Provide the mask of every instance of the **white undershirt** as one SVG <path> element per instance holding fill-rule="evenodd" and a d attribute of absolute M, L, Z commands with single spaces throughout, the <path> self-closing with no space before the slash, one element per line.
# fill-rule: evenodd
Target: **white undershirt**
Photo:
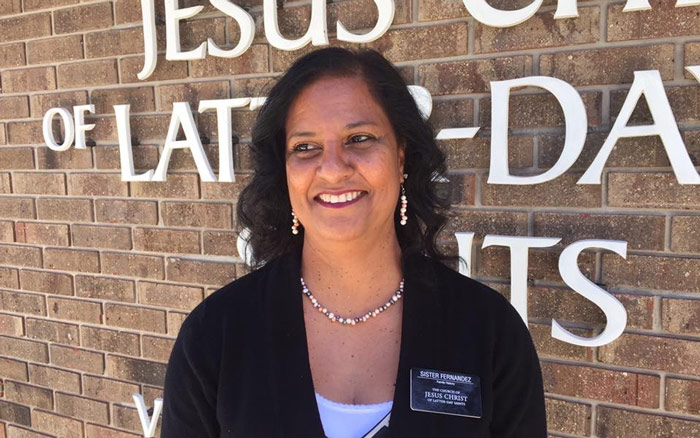
<path fill-rule="evenodd" d="M 320 416 L 325 435 L 329 438 L 361 438 L 386 416 L 391 410 L 394 401 L 388 401 L 375 404 L 345 404 L 329 400 L 317 393 L 315 393 Z"/>

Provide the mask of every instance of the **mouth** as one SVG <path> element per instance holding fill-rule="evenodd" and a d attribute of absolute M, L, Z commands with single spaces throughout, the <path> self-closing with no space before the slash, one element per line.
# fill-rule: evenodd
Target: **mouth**
<path fill-rule="evenodd" d="M 342 208 L 348 206 L 357 202 L 368 193 L 365 191 L 349 191 L 339 194 L 322 193 L 313 198 L 313 199 L 324 207 L 333 208 Z"/>

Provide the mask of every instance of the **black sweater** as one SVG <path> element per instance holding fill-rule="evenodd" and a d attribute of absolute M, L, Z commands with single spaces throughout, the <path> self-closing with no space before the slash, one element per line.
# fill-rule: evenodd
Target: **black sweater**
<path fill-rule="evenodd" d="M 403 261 L 405 283 L 400 357 L 388 437 L 546 438 L 546 426 L 542 378 L 538 360 L 528 329 L 513 307 L 499 293 L 476 281 L 470 279 L 427 257 L 411 256 Z M 269 262 L 263 267 L 221 288 L 196 307 L 183 323 L 169 361 L 165 383 L 161 438 L 233 437 L 240 438 L 292 437 L 309 438 L 324 437 L 311 375 L 304 323 L 300 280 L 300 254 L 290 254 Z M 410 370 L 414 367 L 480 376 L 483 415 L 480 419 L 411 410 L 410 404 Z"/>

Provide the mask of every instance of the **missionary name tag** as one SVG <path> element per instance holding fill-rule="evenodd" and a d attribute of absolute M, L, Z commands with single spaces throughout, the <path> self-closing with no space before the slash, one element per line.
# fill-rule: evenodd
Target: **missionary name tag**
<path fill-rule="evenodd" d="M 481 418 L 482 412 L 480 378 L 475 375 L 469 375 L 450 372 L 418 368 L 412 368 L 410 384 L 410 406 L 412 410 L 477 418 Z"/>

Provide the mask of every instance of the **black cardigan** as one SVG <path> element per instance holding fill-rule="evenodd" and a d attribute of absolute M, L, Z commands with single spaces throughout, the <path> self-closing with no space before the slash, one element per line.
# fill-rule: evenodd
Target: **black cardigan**
<path fill-rule="evenodd" d="M 470 279 L 427 257 L 411 256 L 403 260 L 405 282 L 400 357 L 388 436 L 392 438 L 419 437 L 455 437 L 542 438 L 547 436 L 542 379 L 538 360 L 528 329 L 513 307 L 499 293 L 476 281 Z M 184 321 L 171 355 L 166 374 L 161 438 L 233 437 L 240 438 L 292 437 L 309 438 L 325 437 L 317 407 L 308 356 L 300 281 L 300 256 L 297 252 L 269 262 L 263 267 L 221 288 L 198 305 Z M 423 368 L 480 376 L 483 413 L 480 419 L 416 411 L 410 408 L 409 380 L 411 367 Z"/>

